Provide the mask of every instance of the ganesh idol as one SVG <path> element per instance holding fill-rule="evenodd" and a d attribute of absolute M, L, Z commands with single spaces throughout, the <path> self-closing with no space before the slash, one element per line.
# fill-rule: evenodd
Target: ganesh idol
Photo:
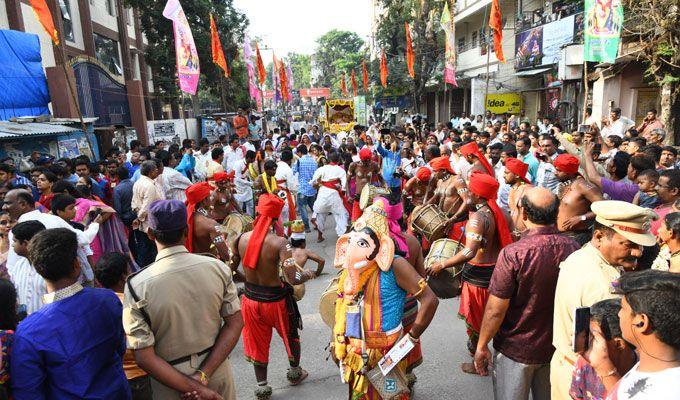
<path fill-rule="evenodd" d="M 339 276 L 331 352 L 340 369 L 342 381 L 350 385 L 349 398 L 353 400 L 396 399 L 411 399 L 410 389 L 405 378 L 406 356 L 387 373 L 382 374 L 379 363 L 384 367 L 394 361 L 385 356 L 395 344 L 410 341 L 415 345 L 432 320 L 439 301 L 426 283 L 399 251 L 390 235 L 385 206 L 380 201 L 365 209 L 362 216 L 354 224 L 352 231 L 340 237 L 337 242 L 334 265 L 342 270 Z M 420 302 L 420 308 L 415 321 L 407 332 L 401 324 L 406 297 L 410 294 Z"/>

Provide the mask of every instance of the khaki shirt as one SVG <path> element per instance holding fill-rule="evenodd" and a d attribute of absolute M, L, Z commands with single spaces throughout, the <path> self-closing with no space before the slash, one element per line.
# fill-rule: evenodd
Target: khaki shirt
<path fill-rule="evenodd" d="M 128 349 L 140 349 L 153 346 L 157 355 L 168 362 L 212 347 L 223 323 L 223 318 L 240 311 L 240 304 L 230 270 L 222 261 L 209 257 L 188 253 L 184 246 L 176 246 L 160 250 L 155 262 L 131 278 L 131 284 L 140 301 L 136 303 L 130 293 L 126 284 L 124 295 L 123 323 L 127 337 Z M 150 316 L 151 327 L 144 319 L 139 309 L 142 305 Z"/>
<path fill-rule="evenodd" d="M 578 356 L 572 351 L 572 340 L 574 332 L 574 317 L 575 309 L 579 307 L 588 307 L 599 301 L 617 297 L 611 293 L 611 283 L 620 277 L 620 270 L 608 263 L 597 249 L 588 242 L 584 247 L 570 255 L 566 260 L 561 263 L 555 296 L 553 328 L 553 345 L 556 349 L 556 355 L 560 353 L 575 362 Z"/>

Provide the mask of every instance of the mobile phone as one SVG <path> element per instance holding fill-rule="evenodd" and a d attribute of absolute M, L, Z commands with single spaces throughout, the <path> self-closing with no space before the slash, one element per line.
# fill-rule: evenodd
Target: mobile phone
<path fill-rule="evenodd" d="M 590 307 L 580 307 L 575 310 L 574 326 L 573 349 L 574 353 L 580 354 L 586 351 L 588 347 L 590 331 Z"/>
<path fill-rule="evenodd" d="M 590 127 L 588 124 L 580 124 L 578 128 L 578 132 L 580 132 L 585 133 L 589 131 Z"/>

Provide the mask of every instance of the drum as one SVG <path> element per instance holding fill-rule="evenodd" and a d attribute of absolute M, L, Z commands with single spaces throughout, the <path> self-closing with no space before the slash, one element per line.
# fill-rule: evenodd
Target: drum
<path fill-rule="evenodd" d="M 359 204 L 361 211 L 373 204 L 373 200 L 377 197 L 390 195 L 390 190 L 386 188 L 378 187 L 369 184 L 365 184 L 363 188 L 360 195 Z"/>
<path fill-rule="evenodd" d="M 227 238 L 228 242 L 231 243 L 237 237 L 241 234 L 253 230 L 253 220 L 250 216 L 242 214 L 236 213 L 231 213 L 225 218 L 220 230 Z"/>
<path fill-rule="evenodd" d="M 463 265 L 457 265 L 443 270 L 436 276 L 428 276 L 428 285 L 439 298 L 446 299 L 459 296 L 461 292 L 461 275 Z M 450 239 L 439 239 L 433 243 L 427 256 L 424 263 L 426 269 L 435 263 L 442 262 L 455 256 L 463 247 L 460 243 Z"/>
<path fill-rule="evenodd" d="M 430 204 L 428 205 L 415 207 L 411 215 L 411 219 L 410 226 L 413 231 L 423 236 L 427 241 L 431 243 L 446 236 L 448 225 L 447 223 L 448 219 L 444 213 L 434 204 Z"/>
<path fill-rule="evenodd" d="M 334 325 L 335 321 L 335 303 L 338 297 L 337 293 L 338 287 L 339 276 L 335 276 L 337 277 L 333 278 L 320 297 L 319 308 L 319 312 L 323 321 L 332 329 Z"/>

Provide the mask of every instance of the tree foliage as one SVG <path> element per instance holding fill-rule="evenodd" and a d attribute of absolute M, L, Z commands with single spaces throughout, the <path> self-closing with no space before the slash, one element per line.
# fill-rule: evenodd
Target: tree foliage
<path fill-rule="evenodd" d="M 401 94 L 412 94 L 416 105 L 421 104 L 424 100 L 423 96 L 426 88 L 433 78 L 442 78 L 444 48 L 442 31 L 439 27 L 439 20 L 443 11 L 444 1 L 438 0 L 377 0 L 385 11 L 378 25 L 376 39 L 379 50 L 384 50 L 387 56 L 389 73 L 387 90 L 383 90 L 381 86 L 377 89 L 376 96 Z M 405 61 L 406 45 L 404 22 L 409 22 L 411 30 L 413 48 L 415 57 L 414 63 L 415 77 L 411 78 L 408 74 Z"/>
<path fill-rule="evenodd" d="M 243 35 L 248 23 L 247 17 L 234 9 L 232 0 L 193 0 L 183 2 L 182 6 L 192 31 L 200 61 L 202 90 L 207 88 L 210 94 L 217 98 L 221 98 L 220 76 L 223 76 L 222 71 L 212 61 L 210 26 L 210 13 L 214 16 L 227 62 L 231 73 L 231 78 L 223 79 L 226 102 L 229 110 L 249 102 L 247 79 L 245 67 L 239 59 L 239 50 L 242 45 Z M 176 67 L 173 30 L 171 21 L 162 16 L 165 1 L 125 0 L 126 6 L 133 7 L 139 11 L 142 31 L 147 36 L 148 44 L 146 52 L 146 60 L 153 67 L 156 92 L 165 102 L 175 102 L 180 94 L 176 80 Z"/>
<path fill-rule="evenodd" d="M 340 81 L 343 71 L 348 78 L 352 69 L 357 69 L 361 67 L 361 62 L 365 57 L 364 42 L 356 33 L 347 31 L 340 31 L 335 29 L 328 32 L 317 39 L 317 46 L 314 55 L 315 67 L 320 71 L 316 85 L 322 87 L 327 87 L 332 88 L 334 95 L 340 95 Z M 348 79 L 347 88 L 351 91 L 351 85 Z M 360 73 L 357 82 L 360 86 Z"/>
<path fill-rule="evenodd" d="M 308 88 L 310 87 L 311 73 L 311 56 L 297 53 L 288 53 L 286 59 L 287 65 L 290 65 L 293 75 L 294 89 Z"/>
<path fill-rule="evenodd" d="M 660 118 L 668 128 L 672 128 L 674 114 L 671 109 L 677 109 L 680 103 L 679 99 L 680 89 L 680 6 L 677 0 L 623 0 L 625 20 L 623 31 L 624 40 L 637 41 L 641 50 L 638 58 L 647 63 L 646 76 L 656 84 L 662 87 L 661 110 Z M 667 138 L 672 139 L 674 135 L 668 135 Z"/>

